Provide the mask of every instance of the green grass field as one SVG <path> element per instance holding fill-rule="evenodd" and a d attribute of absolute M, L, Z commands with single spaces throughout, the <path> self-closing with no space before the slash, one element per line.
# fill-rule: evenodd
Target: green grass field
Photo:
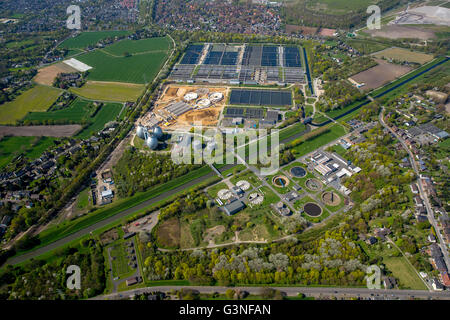
<path fill-rule="evenodd" d="M 35 159 L 39 157 L 45 150 L 54 144 L 54 139 L 49 137 L 15 137 L 3 137 L 0 141 L 0 169 L 4 168 L 7 164 L 11 162 L 17 155 L 23 154 L 30 159 Z"/>
<path fill-rule="evenodd" d="M 340 125 L 335 124 L 328 128 L 331 130 L 308 140 L 293 148 L 292 149 L 296 157 L 302 156 L 309 153 L 326 144 L 337 139 L 342 136 L 346 133 L 344 128 Z"/>
<path fill-rule="evenodd" d="M 112 269 L 113 277 L 118 277 L 121 279 L 127 276 L 131 276 L 134 272 L 134 268 L 133 270 L 128 264 L 129 260 L 127 257 L 127 253 L 126 249 L 125 244 L 122 240 L 116 242 L 111 246 L 110 253 L 111 257 L 116 257 L 112 261 Z"/>
<path fill-rule="evenodd" d="M 219 191 L 223 189 L 228 189 L 228 186 L 224 183 L 223 182 L 215 185 L 214 185 L 207 189 L 207 193 L 208 193 L 210 197 L 215 198 L 217 197 L 218 190 Z"/>
<path fill-rule="evenodd" d="M 364 10 L 371 4 L 375 4 L 378 2 L 375 0 L 360 0 L 356 1 L 352 0 L 342 0 L 338 1 L 334 0 L 306 0 L 307 8 L 315 11 L 324 12 L 328 14 L 333 14 L 337 15 L 342 14 L 348 14 L 348 12 L 353 12 L 357 10 Z"/>
<path fill-rule="evenodd" d="M 153 81 L 168 56 L 168 40 L 165 38 L 153 38 L 151 39 L 132 41 L 126 42 L 123 46 L 120 42 L 108 48 L 94 51 L 79 56 L 76 58 L 94 68 L 89 71 L 88 80 L 125 82 L 145 84 Z M 130 54 L 130 56 L 123 56 L 125 48 Z M 146 51 L 152 51 L 156 48 L 156 52 L 143 53 Z"/>
<path fill-rule="evenodd" d="M 105 103 L 97 113 L 94 117 L 89 119 L 92 124 L 89 125 L 76 135 L 78 138 L 85 139 L 89 137 L 93 134 L 103 129 L 106 123 L 114 120 L 119 114 L 123 107 L 122 104 L 116 103 Z"/>
<path fill-rule="evenodd" d="M 125 52 L 132 54 L 142 53 L 152 51 L 168 51 L 171 44 L 170 40 L 166 37 L 160 37 L 158 38 L 153 38 L 138 40 L 123 40 L 109 46 L 102 50 L 113 55 L 119 56 L 123 56 Z"/>
<path fill-rule="evenodd" d="M 329 120 L 326 116 L 321 113 L 317 112 L 316 112 L 314 116 L 312 121 L 316 124 L 320 124 Z"/>
<path fill-rule="evenodd" d="M 351 46 L 360 52 L 364 54 L 368 54 L 383 50 L 384 49 L 388 48 L 388 46 L 387 45 L 376 41 L 362 40 L 353 39 L 349 39 L 345 41 Z"/>
<path fill-rule="evenodd" d="M 64 41 L 59 45 L 61 48 L 72 49 L 80 49 L 85 48 L 91 45 L 95 45 L 99 41 L 103 39 L 115 36 L 119 36 L 131 34 L 131 31 L 97 31 L 93 32 L 84 32 L 73 38 L 70 38 Z"/>
<path fill-rule="evenodd" d="M 101 82 L 89 81 L 80 88 L 70 88 L 69 90 L 77 95 L 84 97 L 88 99 L 103 101 L 115 101 L 119 102 L 136 101 L 139 96 L 141 95 L 145 88 L 143 85 L 124 83 L 113 83 Z"/>
<path fill-rule="evenodd" d="M 368 100 L 363 100 L 361 101 L 356 101 L 347 106 L 343 108 L 336 109 L 329 111 L 326 112 L 326 115 L 334 119 L 335 119 L 339 116 L 347 112 L 358 105 Z"/>
<path fill-rule="evenodd" d="M 384 258 L 383 261 L 388 269 L 391 271 L 395 278 L 399 279 L 400 282 L 400 286 L 406 289 L 412 289 L 425 290 L 427 289 L 425 285 L 421 280 L 414 270 L 405 259 L 404 257 L 391 257 L 387 258 Z"/>
<path fill-rule="evenodd" d="M 58 89 L 44 86 L 40 86 L 38 85 L 24 92 L 14 100 L 0 105 L 0 124 L 15 124 L 17 120 L 24 118 L 28 112 L 35 111 L 46 111 L 56 100 L 62 91 Z"/>
<path fill-rule="evenodd" d="M 28 113 L 24 119 L 27 120 L 71 120 L 75 123 L 80 123 L 83 121 L 88 119 L 91 114 L 95 111 L 95 107 L 93 103 L 89 101 L 78 98 L 77 97 L 67 108 L 63 109 L 54 111 L 42 112 L 34 112 Z"/>

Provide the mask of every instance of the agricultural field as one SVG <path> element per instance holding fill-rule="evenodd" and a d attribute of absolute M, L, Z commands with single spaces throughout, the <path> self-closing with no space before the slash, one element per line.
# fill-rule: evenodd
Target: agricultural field
<path fill-rule="evenodd" d="M 0 169 L 2 169 L 12 161 L 17 155 L 24 154 L 28 158 L 32 160 L 37 158 L 48 148 L 54 144 L 54 139 L 46 137 L 3 137 L 0 141 Z"/>
<path fill-rule="evenodd" d="M 410 67 L 393 64 L 387 62 L 381 59 L 376 59 L 378 65 L 359 73 L 355 75 L 351 76 L 351 78 L 358 83 L 362 84 L 362 83 L 366 84 L 361 89 L 374 89 L 379 87 L 402 76 L 412 70 Z"/>
<path fill-rule="evenodd" d="M 78 138 L 85 139 L 89 137 L 93 134 L 103 129 L 105 124 L 116 119 L 119 115 L 124 105 L 117 103 L 105 103 L 95 115 L 93 118 L 90 118 L 90 124 L 79 133 L 77 135 Z"/>
<path fill-rule="evenodd" d="M 103 101 L 115 101 L 119 102 L 136 101 L 138 97 L 142 94 L 145 88 L 144 85 L 135 84 L 127 83 L 107 82 L 93 81 L 89 81 L 80 88 L 75 88 L 73 87 L 68 90 L 79 96 L 89 99 Z"/>
<path fill-rule="evenodd" d="M 69 137 L 73 135 L 81 129 L 82 129 L 81 125 L 77 124 L 72 124 L 70 125 L 50 125 L 14 126 L 0 126 L 0 136 L 11 136 L 34 137 Z"/>
<path fill-rule="evenodd" d="M 372 55 L 375 57 L 382 59 L 382 58 L 387 59 L 392 59 L 397 61 L 406 62 L 410 62 L 422 64 L 429 62 L 433 59 L 433 55 L 413 51 L 401 48 L 388 48 L 390 49 L 383 50 Z"/>
<path fill-rule="evenodd" d="M 111 55 L 123 57 L 124 53 L 127 52 L 131 54 L 139 54 L 156 51 L 162 51 L 167 52 L 170 48 L 171 44 L 170 40 L 166 37 L 161 37 L 157 38 L 153 38 L 137 40 L 131 40 L 127 39 L 118 42 L 101 50 L 102 51 L 111 54 Z"/>
<path fill-rule="evenodd" d="M 40 86 L 38 85 L 24 92 L 14 100 L 0 105 L 0 124 L 15 124 L 17 120 L 19 120 L 26 116 L 27 113 L 33 111 L 46 111 L 56 100 L 62 91 L 58 89 L 44 86 Z"/>
<path fill-rule="evenodd" d="M 67 107 L 63 109 L 54 111 L 40 112 L 34 112 L 28 113 L 24 120 L 31 120 L 29 121 L 37 120 L 39 121 L 52 120 L 57 122 L 58 120 L 69 121 L 75 123 L 81 123 L 87 121 L 96 108 L 93 102 L 77 98 Z"/>
<path fill-rule="evenodd" d="M 90 71 L 88 76 L 88 80 L 125 82 L 145 84 L 151 82 L 157 74 L 167 57 L 167 53 L 161 52 L 142 54 L 125 57 L 115 57 L 98 50 L 77 57 L 77 59 L 93 67 Z"/>
<path fill-rule="evenodd" d="M 80 34 L 75 37 L 67 39 L 60 44 L 59 47 L 69 49 L 82 49 L 91 46 L 95 45 L 99 41 L 111 37 L 118 36 L 127 35 L 131 33 L 130 31 L 96 31 L 94 32 L 84 32 Z"/>
<path fill-rule="evenodd" d="M 389 25 L 381 26 L 381 29 L 367 30 L 363 32 L 368 34 L 372 37 L 377 38 L 375 37 L 386 38 L 395 40 L 398 39 L 414 39 L 427 40 L 436 38 L 436 34 L 431 30 L 424 27 L 418 25 L 412 26 Z"/>
<path fill-rule="evenodd" d="M 77 59 L 94 68 L 89 71 L 88 80 L 107 81 L 124 82 L 144 84 L 152 81 L 157 74 L 164 63 L 168 55 L 168 48 L 167 39 L 163 38 L 152 38 L 152 39 L 129 41 L 125 51 L 123 46 L 120 42 L 108 48 L 94 51 L 78 56 Z M 147 53 L 142 50 L 150 51 Z M 157 50 L 152 49 L 157 47 Z"/>
<path fill-rule="evenodd" d="M 77 72 L 77 70 L 64 63 L 60 62 L 49 66 L 47 66 L 38 70 L 38 73 L 33 79 L 36 83 L 45 85 L 50 86 L 52 86 L 55 79 L 60 73 L 70 73 Z"/>
<path fill-rule="evenodd" d="M 348 0 L 342 0 L 338 1 L 334 0 L 306 0 L 306 4 L 307 8 L 315 11 L 324 12 L 328 14 L 335 14 L 333 15 L 342 14 L 346 14 L 350 11 L 364 10 L 371 4 L 375 4 L 379 1 L 375 0 L 360 0 L 356 1 Z"/>

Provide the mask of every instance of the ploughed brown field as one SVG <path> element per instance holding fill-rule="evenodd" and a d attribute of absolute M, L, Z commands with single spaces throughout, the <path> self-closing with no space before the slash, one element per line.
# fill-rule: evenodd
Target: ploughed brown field
<path fill-rule="evenodd" d="M 378 63 L 378 65 L 352 76 L 351 79 L 361 84 L 364 83 L 366 84 L 362 87 L 363 90 L 370 89 L 374 89 L 394 80 L 399 77 L 407 73 L 413 69 L 411 67 L 403 66 L 386 62 L 385 60 L 379 59 L 375 59 Z"/>
<path fill-rule="evenodd" d="M 300 32 L 299 31 L 304 35 L 315 35 L 318 29 L 317 27 L 310 27 L 294 25 L 286 25 L 286 31 L 288 34 Z"/>
<path fill-rule="evenodd" d="M 75 124 L 73 125 L 54 125 L 32 126 L 0 126 L 0 136 L 35 136 L 58 137 L 68 137 L 72 136 L 80 130 L 82 129 L 82 125 Z"/>
<path fill-rule="evenodd" d="M 420 27 L 405 26 L 391 25 L 387 25 L 378 30 L 370 30 L 364 31 L 368 33 L 373 37 L 379 37 L 391 39 L 413 38 L 418 39 L 425 40 L 437 38 L 434 32 Z"/>
<path fill-rule="evenodd" d="M 55 78 L 56 78 L 58 74 L 63 73 L 70 73 L 77 72 L 77 70 L 64 63 L 61 62 L 56 64 L 45 67 L 38 70 L 38 74 L 33 79 L 35 82 L 40 84 L 52 86 Z"/>

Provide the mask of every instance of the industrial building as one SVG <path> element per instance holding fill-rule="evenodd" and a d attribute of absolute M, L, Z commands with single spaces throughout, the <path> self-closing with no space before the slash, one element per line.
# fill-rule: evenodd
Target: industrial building
<path fill-rule="evenodd" d="M 139 124 L 136 131 L 136 135 L 141 139 L 145 140 L 146 145 L 152 150 L 156 150 L 157 149 L 159 144 L 159 140 L 163 137 L 163 133 L 162 129 L 158 126 L 154 126 L 153 128 L 149 130 L 148 127 L 145 127 Z"/>
<path fill-rule="evenodd" d="M 245 204 L 241 201 L 235 198 L 234 200 L 224 206 L 223 205 L 223 210 L 230 216 L 244 209 L 245 208 Z"/>

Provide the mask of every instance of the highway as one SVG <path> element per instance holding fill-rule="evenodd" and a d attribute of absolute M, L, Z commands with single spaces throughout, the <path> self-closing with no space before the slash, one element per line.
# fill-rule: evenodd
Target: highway
<path fill-rule="evenodd" d="M 286 293 L 287 296 L 297 296 L 300 292 L 307 296 L 320 297 L 328 297 L 332 296 L 348 299 L 354 297 L 367 298 L 382 297 L 380 298 L 399 299 L 404 300 L 416 298 L 425 299 L 431 299 L 450 300 L 450 291 L 430 292 L 423 290 L 394 290 L 378 289 L 356 288 L 318 287 L 268 287 Z M 145 292 L 168 292 L 172 290 L 193 289 L 201 293 L 209 294 L 217 292 L 223 295 L 229 289 L 246 291 L 251 294 L 260 294 L 263 287 L 254 286 L 248 287 L 234 287 L 212 286 L 156 286 L 137 289 L 111 294 L 94 297 L 92 300 L 111 300 L 128 298 L 132 295 L 137 294 L 141 294 Z"/>
<path fill-rule="evenodd" d="M 380 123 L 386 128 L 399 140 L 403 147 L 407 152 L 411 160 L 412 166 L 414 171 L 419 178 L 418 178 L 417 182 L 420 195 L 424 202 L 427 212 L 428 218 L 436 232 L 439 241 L 439 245 L 443 254 L 446 265 L 448 270 L 450 270 L 450 262 L 447 247 L 442 235 L 439 231 L 435 217 L 427 195 L 425 194 L 423 185 L 420 176 L 416 160 L 413 154 L 405 143 L 403 139 L 396 134 L 384 121 L 383 116 L 385 108 L 383 107 L 379 117 Z"/>

